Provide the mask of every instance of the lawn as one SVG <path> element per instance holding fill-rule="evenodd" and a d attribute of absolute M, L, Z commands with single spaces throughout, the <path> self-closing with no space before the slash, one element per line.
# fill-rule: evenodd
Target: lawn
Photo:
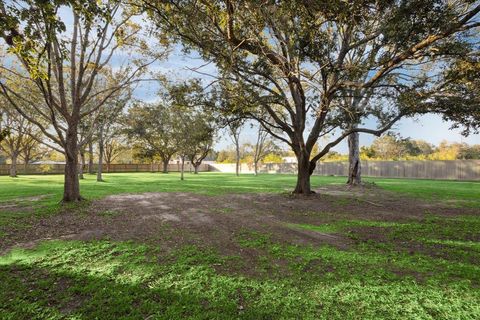
<path fill-rule="evenodd" d="M 58 203 L 62 192 L 62 176 L 25 176 L 14 179 L 0 176 L 0 249 L 0 319 L 480 319 L 480 183 L 468 182 L 366 178 L 372 183 L 359 190 L 346 189 L 343 177 L 312 177 L 312 185 L 320 194 L 307 198 L 290 196 L 296 177 L 289 175 L 236 176 L 216 173 L 187 174 L 185 181 L 179 181 L 179 174 L 105 174 L 106 182 L 96 183 L 93 175 L 82 181 L 82 195 L 90 200 L 82 205 L 61 207 Z"/>
<path fill-rule="evenodd" d="M 118 193 L 165 192 L 190 192 L 214 195 L 226 193 L 261 192 L 288 192 L 294 189 L 296 176 L 292 175 L 261 175 L 257 177 L 250 175 L 242 175 L 238 177 L 231 174 L 213 173 L 204 173 L 197 175 L 189 174 L 185 181 L 179 181 L 179 173 L 166 174 L 158 173 L 113 173 L 111 174 L 104 174 L 105 182 L 96 182 L 95 175 L 86 175 L 87 179 L 81 180 L 82 195 L 88 199 L 94 199 Z M 425 199 L 446 201 L 450 200 L 469 205 L 480 206 L 480 182 L 456 181 L 446 181 L 403 179 L 365 178 L 364 181 L 374 183 L 386 190 L 402 193 Z M 47 196 L 39 202 L 49 206 L 55 206 L 61 197 L 63 190 L 63 175 L 27 175 L 14 178 L 0 175 L 0 202 L 18 200 L 26 197 Z M 341 184 L 345 183 L 345 177 L 321 176 L 312 176 L 312 187 L 315 188 L 327 184 Z"/>

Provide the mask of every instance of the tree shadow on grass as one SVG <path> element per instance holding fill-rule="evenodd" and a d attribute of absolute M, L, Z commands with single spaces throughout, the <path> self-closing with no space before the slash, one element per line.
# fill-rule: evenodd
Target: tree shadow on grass
<path fill-rule="evenodd" d="M 447 267 L 457 269 L 439 276 L 430 275 L 428 281 L 415 281 L 410 271 L 420 271 L 422 275 L 440 260 L 428 258 L 418 260 L 407 256 L 387 255 L 372 251 L 359 252 L 339 251 L 330 247 L 317 248 L 292 246 L 280 247 L 262 235 L 253 235 L 239 240 L 244 248 L 259 248 L 266 252 L 259 263 L 264 263 L 270 274 L 276 273 L 271 264 L 277 259 L 287 260 L 290 275 L 279 278 L 271 276 L 259 278 L 216 272 L 214 266 L 226 261 L 208 249 L 188 246 L 167 255 L 154 247 L 131 242 L 89 241 L 52 241 L 40 243 L 34 250 L 14 250 L 6 256 L 0 256 L 0 319 L 271 319 L 296 319 L 405 318 L 413 317 L 424 318 L 474 318 L 479 313 L 475 309 L 480 297 L 465 279 L 474 279 L 474 267 L 464 269 L 443 262 L 440 271 Z M 406 310 L 400 301 L 410 306 Z M 450 284 L 444 282 L 456 281 Z"/>
<path fill-rule="evenodd" d="M 295 291 L 293 299 L 285 298 L 280 302 L 282 292 L 277 290 L 275 282 L 266 283 L 248 280 L 240 276 L 218 275 L 211 266 L 218 259 L 215 255 L 190 247 L 176 253 L 175 257 L 163 257 L 160 262 L 158 256 L 148 254 L 152 248 L 131 243 L 87 242 L 71 241 L 52 241 L 42 243 L 33 250 L 15 250 L 0 258 L 0 319 L 209 319 L 273 319 L 294 317 L 295 312 L 302 309 L 302 301 L 294 301 L 301 293 Z M 256 298 L 261 295 L 263 300 L 260 304 Z M 287 302 L 287 309 L 281 304 Z"/>
<path fill-rule="evenodd" d="M 121 283 L 105 276 L 82 275 L 77 273 L 63 271 L 59 272 L 49 269 L 14 264 L 6 266 L 0 266 L 0 280 L 3 292 L 0 296 L 0 314 L 2 319 L 147 319 L 181 319 L 185 318 L 202 319 L 272 319 L 280 316 L 273 310 L 263 310 L 252 308 L 244 312 L 237 291 L 232 288 L 230 295 L 220 295 L 216 301 L 212 301 L 192 290 L 191 294 L 179 294 L 175 288 L 159 287 L 150 288 L 145 283 Z"/>

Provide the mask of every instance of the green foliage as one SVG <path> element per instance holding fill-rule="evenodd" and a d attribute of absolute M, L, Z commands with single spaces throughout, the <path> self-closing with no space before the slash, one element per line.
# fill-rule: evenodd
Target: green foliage
<path fill-rule="evenodd" d="M 449 67 L 445 70 L 442 78 L 437 85 L 432 89 L 430 94 L 425 95 L 425 93 L 417 99 L 416 104 L 428 110 L 442 115 L 445 120 L 453 121 L 452 128 L 463 128 L 463 134 L 466 136 L 472 133 L 478 133 L 480 126 L 480 110 L 478 106 L 480 103 L 480 53 L 477 47 L 477 51 L 467 56 L 464 56 L 451 62 Z"/>
<path fill-rule="evenodd" d="M 367 147 L 361 147 L 361 158 L 365 159 L 382 160 L 437 160 L 480 159 L 480 145 L 469 145 L 465 143 L 449 143 L 443 140 L 437 147 L 422 140 L 415 140 L 408 138 L 402 138 L 393 134 L 388 134 L 374 140 L 371 146 Z"/>
<path fill-rule="evenodd" d="M 260 162 L 267 163 L 283 163 L 283 157 L 286 153 L 286 152 L 273 143 L 270 139 L 263 142 L 264 144 L 262 151 Z M 249 143 L 239 145 L 240 153 L 240 163 L 251 163 L 254 161 L 255 151 L 256 146 Z M 236 159 L 236 151 L 231 148 L 227 149 L 223 149 L 217 152 L 216 162 L 221 163 L 235 163 Z"/>
<path fill-rule="evenodd" d="M 134 157 L 138 159 L 147 159 L 152 160 L 158 157 L 168 162 L 174 154 L 178 154 L 189 157 L 192 162 L 196 162 L 205 158 L 212 147 L 216 128 L 212 114 L 204 107 L 206 103 L 204 93 L 199 80 L 194 79 L 183 83 L 165 83 L 165 87 L 160 93 L 161 101 L 152 104 L 138 103 L 129 109 L 125 122 L 125 131 L 134 145 L 135 150 Z"/>
<path fill-rule="evenodd" d="M 270 152 L 271 153 L 267 153 L 263 159 L 263 162 L 266 163 L 283 163 L 284 161 L 281 154 Z"/>

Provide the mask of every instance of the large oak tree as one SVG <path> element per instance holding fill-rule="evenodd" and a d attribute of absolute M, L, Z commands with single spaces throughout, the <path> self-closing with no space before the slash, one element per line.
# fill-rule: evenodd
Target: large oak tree
<path fill-rule="evenodd" d="M 478 26 L 477 17 L 480 7 L 477 1 L 442 1 L 438 0 L 416 1 L 310 1 L 306 0 L 286 1 L 267 0 L 263 2 L 242 0 L 237 1 L 225 0 L 208 1 L 186 0 L 143 1 L 152 20 L 159 29 L 167 32 L 184 44 L 186 50 L 197 50 L 205 60 L 214 62 L 223 75 L 240 83 L 255 95 L 255 104 L 265 108 L 273 122 L 258 119 L 264 128 L 289 145 L 298 159 L 298 177 L 295 192 L 307 194 L 311 192 L 310 177 L 316 166 L 316 162 L 334 146 L 354 132 L 364 132 L 378 135 L 389 129 L 396 121 L 411 111 L 398 107 L 377 113 L 367 110 L 360 116 L 377 116 L 379 126 L 373 128 L 353 126 L 338 120 L 343 119 L 341 98 L 346 90 L 382 91 L 394 84 L 406 83 L 408 91 L 417 84 L 415 79 L 408 79 L 408 69 L 423 62 L 449 54 L 452 43 L 463 42 L 469 30 Z M 311 153 L 319 137 L 340 128 L 341 133 L 315 154 Z M 272 128 L 282 130 L 282 135 L 274 134 Z M 362 79 L 357 75 L 366 71 L 368 76 Z M 397 90 L 403 86 L 398 86 L 390 90 Z"/>

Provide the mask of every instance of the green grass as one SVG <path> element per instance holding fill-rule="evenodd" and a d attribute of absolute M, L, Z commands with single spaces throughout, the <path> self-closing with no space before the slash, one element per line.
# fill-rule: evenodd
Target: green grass
<path fill-rule="evenodd" d="M 466 181 L 432 180 L 427 180 L 419 179 L 415 180 L 411 179 L 396 179 L 374 178 L 366 178 L 365 180 L 374 182 L 379 186 L 387 190 L 407 194 L 414 197 L 429 200 L 439 200 L 448 202 L 451 201 L 460 205 L 465 205 L 469 206 L 480 207 L 480 182 Z"/>
<path fill-rule="evenodd" d="M 274 319 L 480 319 L 480 248 L 479 243 L 480 215 L 444 217 L 430 214 L 421 220 L 407 220 L 399 222 L 345 219 L 345 213 L 336 217 L 333 211 L 328 224 L 288 224 L 290 228 L 342 235 L 353 242 L 343 250 L 327 245 L 318 246 L 300 245 L 275 241 L 272 234 L 245 229 L 230 240 L 242 250 L 236 255 L 221 254 L 217 248 L 186 246 L 173 250 L 165 244 L 146 244 L 141 241 L 44 241 L 32 249 L 15 249 L 0 258 L 0 319 Z M 229 174 L 207 173 L 187 176 L 185 181 L 180 181 L 178 174 L 105 174 L 106 182 L 97 183 L 92 175 L 82 182 L 82 196 L 92 199 L 125 192 L 195 192 L 213 196 L 228 193 L 251 192 L 289 192 L 296 182 L 293 175 L 234 176 Z M 0 204 L 19 203 L 21 208 L 0 210 L 0 226 L 28 228 L 21 218 L 33 215 L 55 214 L 60 208 L 58 202 L 62 193 L 62 176 L 24 176 L 14 179 L 0 176 Z M 431 201 L 448 201 L 460 206 L 480 207 L 480 183 L 467 182 L 389 179 L 368 179 L 386 190 Z M 343 177 L 312 177 L 313 188 L 328 184 L 344 183 Z M 107 219 L 114 219 L 120 212 L 107 210 L 98 214 Z M 234 216 L 236 212 L 230 208 L 218 208 L 218 214 Z M 33 201 L 26 198 L 41 195 L 46 197 Z M 369 234 L 383 236 L 379 238 L 368 238 Z M 73 205 L 70 210 L 83 210 Z"/>
<path fill-rule="evenodd" d="M 214 195 L 229 193 L 256 192 L 288 192 L 294 189 L 296 175 L 242 175 L 238 177 L 232 174 L 215 173 L 187 174 L 185 181 L 180 181 L 178 173 L 163 174 L 159 173 L 114 173 L 105 175 L 105 182 L 96 182 L 94 175 L 86 175 L 87 179 L 81 181 L 81 193 L 85 198 L 90 199 L 100 198 L 112 194 L 131 192 L 139 193 L 144 192 L 190 192 Z M 432 200 L 452 200 L 465 202 L 480 207 L 480 182 L 441 181 L 427 180 L 364 178 L 368 182 L 373 182 L 382 188 L 392 191 Z M 31 175 L 12 178 L 5 176 L 0 176 L 0 202 L 11 201 L 20 201 L 28 197 L 45 196 L 37 202 L 50 206 L 56 205 L 61 198 L 63 190 L 63 175 Z M 345 184 L 345 177 L 317 176 L 312 176 L 312 188 L 327 184 Z"/>
<path fill-rule="evenodd" d="M 217 272 L 215 267 L 227 263 L 232 257 L 222 256 L 211 250 L 188 246 L 167 254 L 162 253 L 161 248 L 127 242 L 94 241 L 90 242 L 64 241 L 45 242 L 34 250 L 16 250 L 0 259 L 0 280 L 4 289 L 0 293 L 0 318 L 5 319 L 146 319 L 278 319 L 474 319 L 479 317 L 480 289 L 480 269 L 479 265 L 448 261 L 393 251 L 381 251 L 372 246 L 364 245 L 348 251 L 341 251 L 328 246 L 318 248 L 283 245 L 271 241 L 269 235 L 246 232 L 238 238 L 240 246 L 263 253 L 256 264 L 249 267 L 264 271 L 263 276 L 253 277 Z"/>
<path fill-rule="evenodd" d="M 215 173 L 187 174 L 185 181 L 180 181 L 178 173 L 163 174 L 159 173 L 113 173 L 104 175 L 105 182 L 96 182 L 96 175 L 86 175 L 87 179 L 81 180 L 81 193 L 87 199 L 92 200 L 114 194 L 125 193 L 160 192 L 191 192 L 212 195 L 231 193 L 259 192 L 272 193 L 290 192 L 295 187 L 296 175 L 242 175 L 238 177 L 232 174 Z M 14 202 L 20 206 L 14 210 L 8 208 L 0 209 L 0 226 L 16 224 L 17 218 L 34 215 L 39 216 L 57 213 L 62 207 L 59 203 L 63 192 L 63 175 L 27 175 L 14 178 L 0 175 L 0 204 Z M 364 178 L 368 182 L 372 182 L 384 189 L 429 201 L 442 201 L 452 205 L 468 207 L 480 207 L 480 182 L 438 181 L 428 180 L 394 179 Z M 312 189 L 329 184 L 345 184 L 345 177 L 319 176 L 312 176 Z M 343 205 L 348 199 L 339 198 L 339 205 Z M 31 202 L 30 197 L 41 197 Z"/>

